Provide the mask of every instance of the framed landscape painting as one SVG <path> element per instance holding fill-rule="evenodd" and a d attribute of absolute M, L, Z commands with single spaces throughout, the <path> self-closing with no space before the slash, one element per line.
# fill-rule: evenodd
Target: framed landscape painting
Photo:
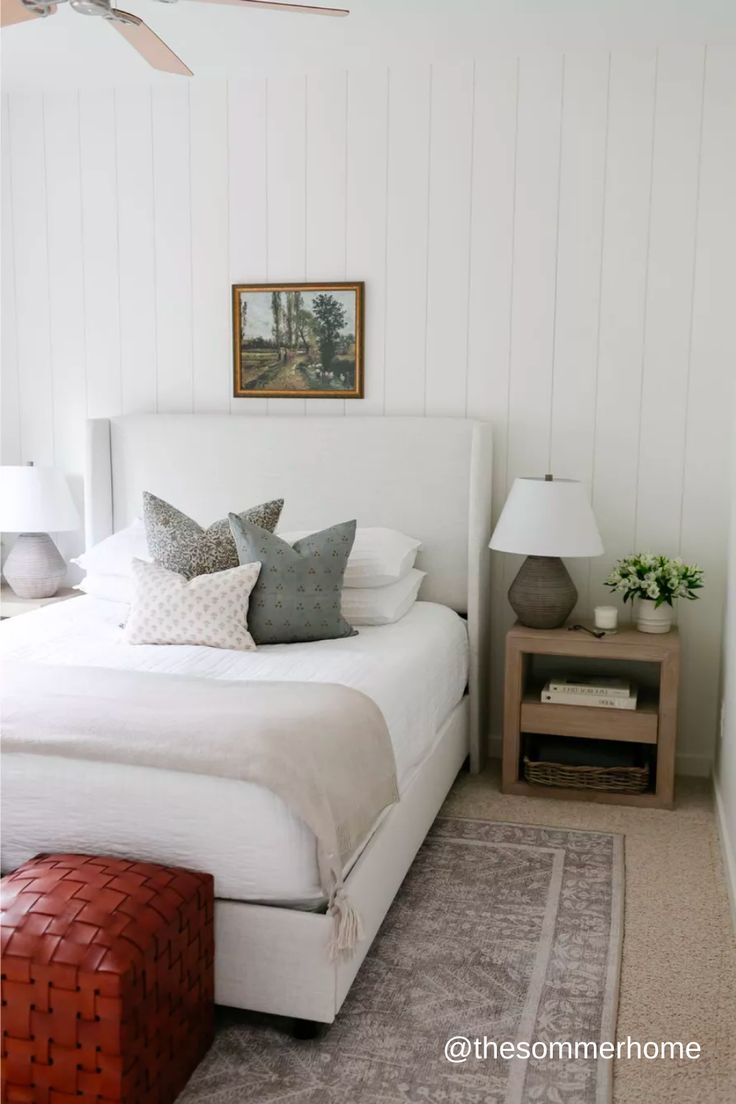
<path fill-rule="evenodd" d="M 257 398 L 363 398 L 363 321 L 364 283 L 348 283 L 233 285 L 234 397 Z"/>

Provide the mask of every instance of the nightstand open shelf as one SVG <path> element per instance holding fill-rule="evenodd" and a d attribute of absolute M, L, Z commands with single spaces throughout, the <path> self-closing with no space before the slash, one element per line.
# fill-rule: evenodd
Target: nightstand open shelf
<path fill-rule="evenodd" d="M 658 710 L 658 699 L 656 693 L 645 692 L 634 711 L 610 708 L 592 707 L 548 703 L 540 700 L 541 690 L 540 686 L 525 692 L 521 703 L 520 728 L 522 732 L 533 734 L 550 734 L 587 739 L 614 740 L 651 744 L 657 744 Z"/>
<path fill-rule="evenodd" d="M 566 629 L 537 630 L 515 625 L 507 634 L 502 789 L 505 793 L 545 796 L 596 802 L 671 808 L 674 800 L 674 778 L 679 658 L 679 638 L 676 628 L 667 634 L 648 635 L 629 628 L 599 639 Z M 578 740 L 609 741 L 639 745 L 652 763 L 652 789 L 640 794 L 529 784 L 521 775 L 525 739 L 538 734 Z M 604 664 L 607 674 L 618 674 L 617 663 L 642 663 L 655 672 L 655 683 L 642 685 L 636 710 L 548 703 L 540 700 L 542 683 L 533 672 L 535 657 L 542 657 L 564 669 L 567 663 L 592 661 Z"/>

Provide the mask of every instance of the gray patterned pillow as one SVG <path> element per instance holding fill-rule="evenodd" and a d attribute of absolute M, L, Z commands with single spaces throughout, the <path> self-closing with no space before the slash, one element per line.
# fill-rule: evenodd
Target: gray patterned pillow
<path fill-rule="evenodd" d="M 143 515 L 149 553 L 156 563 L 189 579 L 201 575 L 222 571 L 238 566 L 238 556 L 227 518 L 219 520 L 206 529 L 167 502 L 148 492 L 143 493 Z M 283 499 L 277 499 L 253 508 L 235 516 L 252 522 L 271 533 L 276 527 L 283 507 Z"/>
<path fill-rule="evenodd" d="M 356 521 L 349 521 L 299 539 L 293 546 L 238 515 L 230 513 L 229 521 L 241 563 L 262 562 L 261 574 L 251 596 L 248 621 L 248 628 L 257 644 L 293 643 L 341 638 L 358 634 L 341 615 L 341 598 L 344 572 L 355 539 Z"/>

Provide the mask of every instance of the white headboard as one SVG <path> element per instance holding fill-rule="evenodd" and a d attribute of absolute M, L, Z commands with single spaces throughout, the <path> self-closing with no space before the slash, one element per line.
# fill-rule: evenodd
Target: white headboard
<path fill-rule="evenodd" d="M 162 414 L 134 415 L 89 421 L 85 505 L 87 547 L 141 516 L 141 494 L 146 489 L 171 502 L 203 524 L 273 497 L 285 498 L 281 529 L 317 529 L 354 517 L 360 526 L 384 526 L 399 529 L 424 542 L 417 565 L 428 572 L 421 595 L 467 614 L 474 668 L 471 685 L 477 742 L 486 713 L 481 703 L 488 678 L 487 652 L 491 507 L 491 428 L 487 423 L 455 418 L 314 417 Z M 473 765 L 478 766 L 482 748 L 476 743 Z"/>

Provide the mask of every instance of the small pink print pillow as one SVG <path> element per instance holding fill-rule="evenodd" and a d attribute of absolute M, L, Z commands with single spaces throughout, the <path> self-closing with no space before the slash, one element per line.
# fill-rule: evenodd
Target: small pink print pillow
<path fill-rule="evenodd" d="M 134 558 L 131 562 L 133 592 L 129 615 L 124 629 L 124 640 L 131 644 L 165 644 L 196 645 L 246 651 L 255 650 L 256 646 L 247 628 L 247 621 L 250 595 L 260 573 L 261 563 L 255 562 L 214 573 L 197 576 L 190 580 L 157 564 Z"/>

